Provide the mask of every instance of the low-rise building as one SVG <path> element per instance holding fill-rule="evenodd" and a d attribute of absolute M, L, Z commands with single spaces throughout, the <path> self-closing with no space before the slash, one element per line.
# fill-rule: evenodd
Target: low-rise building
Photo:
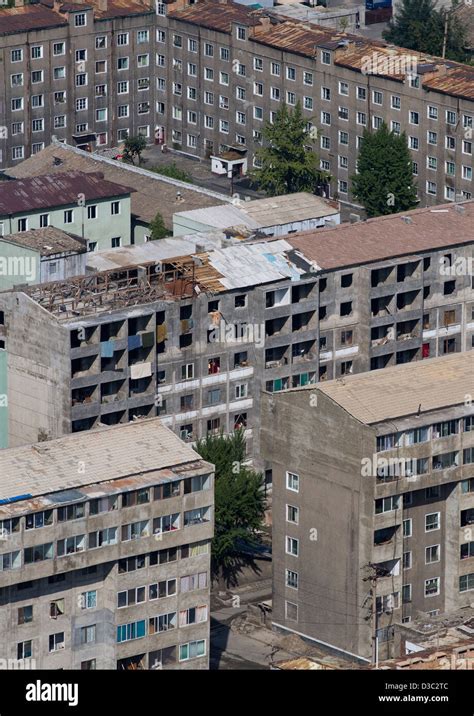
<path fill-rule="evenodd" d="M 133 244 L 141 244 L 148 240 L 150 234 L 149 225 L 159 211 L 172 236 L 173 215 L 176 211 L 198 209 L 232 202 L 232 198 L 211 190 L 165 176 L 131 164 L 118 161 L 97 153 L 92 154 L 53 139 L 53 142 L 42 151 L 8 170 L 8 175 L 17 178 L 26 178 L 46 174 L 82 172 L 87 174 L 100 172 L 107 181 L 128 187 L 130 192 L 131 230 L 131 237 L 129 241 L 121 241 L 120 245 Z M 95 248 L 99 250 L 112 248 L 110 240 L 107 244 L 103 242 Z"/>
<path fill-rule="evenodd" d="M 77 435 L 0 452 L 0 627 L 2 634 L 2 657 L 12 663 L 40 669 L 208 669 L 209 650 L 210 544 L 213 533 L 213 468 L 155 419 Z"/>
<path fill-rule="evenodd" d="M 340 224 L 340 212 L 337 203 L 306 192 L 291 194 L 256 200 L 242 201 L 238 196 L 234 197 L 233 205 L 224 205 L 189 211 L 178 211 L 173 216 L 173 236 L 179 236 L 192 232 L 202 232 L 220 230 L 236 233 L 242 232 L 244 236 L 250 232 L 258 232 L 266 236 L 282 237 L 297 232 Z"/>
<path fill-rule="evenodd" d="M 63 231 L 77 235 L 83 239 L 87 239 L 89 250 L 131 244 L 131 236 L 130 195 L 134 190 L 126 186 L 107 180 L 101 172 L 89 173 L 78 171 L 66 171 L 62 167 L 62 172 L 0 182 L 0 237 L 52 226 Z"/>
<path fill-rule="evenodd" d="M 66 279 L 86 273 L 87 259 L 87 240 L 61 230 L 51 226 L 38 229 L 31 229 L 24 232 L 10 234 L 0 238 L 0 291 L 24 284 L 41 283 Z"/>
<path fill-rule="evenodd" d="M 261 396 L 261 453 L 273 475 L 273 628 L 293 633 L 328 649 L 360 661 L 391 656 L 394 624 L 407 624 L 421 613 L 434 616 L 471 604 L 474 585 L 474 360 L 469 352 L 342 378 L 309 388 Z"/>

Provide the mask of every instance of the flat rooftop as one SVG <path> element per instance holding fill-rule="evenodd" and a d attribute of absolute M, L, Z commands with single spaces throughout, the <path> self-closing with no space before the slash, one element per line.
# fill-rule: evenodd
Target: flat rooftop
<path fill-rule="evenodd" d="M 416 415 L 420 409 L 422 413 L 464 404 L 468 395 L 474 396 L 474 350 L 441 357 L 434 358 L 350 376 L 318 384 L 311 388 L 321 391 L 363 424 L 373 424 L 388 420 Z"/>
<path fill-rule="evenodd" d="M 22 496 L 26 499 L 64 490 L 71 490 L 85 486 L 136 475 L 171 467 L 201 461 L 203 466 L 207 465 L 194 450 L 156 418 L 149 418 L 124 424 L 75 433 L 50 441 L 0 450 L 0 499 L 15 502 L 14 498 Z M 83 464 L 84 471 L 79 470 Z"/>
<path fill-rule="evenodd" d="M 83 193 L 85 201 L 98 200 L 129 195 L 134 189 L 106 179 L 102 172 L 87 173 L 80 171 L 65 171 L 64 166 L 61 173 L 44 174 L 0 182 L 0 215 L 7 216 L 11 214 L 25 214 L 44 209 L 73 204 L 77 205 L 78 195 Z"/>
<path fill-rule="evenodd" d="M 222 205 L 190 211 L 176 212 L 176 216 L 182 217 L 220 229 L 230 228 L 240 226 L 255 230 L 277 225 L 289 224 L 295 222 L 337 215 L 339 211 L 337 203 L 306 192 L 301 192 L 292 194 L 248 201 L 243 201 L 238 205 Z"/>
<path fill-rule="evenodd" d="M 329 270 L 381 261 L 405 255 L 420 253 L 474 242 L 474 200 L 456 204 L 452 203 L 374 218 L 361 222 L 341 224 L 333 228 L 323 228 L 299 233 L 286 237 L 288 242 L 317 268 Z"/>
<path fill-rule="evenodd" d="M 72 172 L 94 173 L 101 172 L 106 180 L 128 187 L 128 192 L 133 192 L 131 196 L 131 212 L 142 222 L 149 223 L 159 210 L 167 226 L 171 227 L 173 214 L 178 210 L 193 209 L 231 202 L 230 197 L 184 182 L 172 179 L 144 169 L 96 154 L 92 154 L 68 145 L 54 141 L 42 151 L 30 157 L 16 166 L 7 170 L 9 175 L 16 178 L 34 177 L 39 175 Z"/>
<path fill-rule="evenodd" d="M 75 234 L 71 234 L 52 226 L 42 228 L 29 230 L 24 232 L 9 234 L 0 238 L 0 241 L 11 243 L 38 251 L 41 256 L 51 256 L 64 253 L 83 253 L 87 251 L 87 240 L 83 239 Z"/>

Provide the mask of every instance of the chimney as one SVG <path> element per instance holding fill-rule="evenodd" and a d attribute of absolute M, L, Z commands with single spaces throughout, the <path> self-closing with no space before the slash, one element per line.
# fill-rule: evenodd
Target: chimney
<path fill-rule="evenodd" d="M 98 7 L 99 11 L 104 12 L 106 12 L 108 8 L 108 0 L 98 0 Z"/>

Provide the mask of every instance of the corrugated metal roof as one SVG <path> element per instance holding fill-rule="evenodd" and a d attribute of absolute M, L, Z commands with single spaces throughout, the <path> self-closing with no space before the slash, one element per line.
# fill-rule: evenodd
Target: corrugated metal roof
<path fill-rule="evenodd" d="M 320 229 L 293 234 L 286 239 L 292 246 L 318 267 L 324 269 L 332 269 L 384 260 L 393 257 L 473 242 L 474 216 L 474 200 L 457 205 L 451 203 L 430 208 L 417 209 L 409 212 L 379 217 L 352 224 L 344 224 L 328 229 Z"/>
<path fill-rule="evenodd" d="M 250 229 L 258 229 L 328 216 L 340 213 L 335 203 L 312 194 L 304 192 L 262 199 L 243 201 L 235 205 L 230 204 L 205 208 L 192 211 L 176 212 L 175 216 L 184 218 L 218 228 L 224 229 L 236 226 L 245 226 Z"/>
<path fill-rule="evenodd" d="M 102 172 L 88 173 L 76 171 L 65 173 L 50 174 L 21 179 L 0 182 L 0 215 L 27 213 L 40 209 L 56 207 L 64 205 L 77 204 L 79 195 L 83 194 L 86 201 L 108 198 L 130 194 L 134 189 L 106 180 Z"/>
<path fill-rule="evenodd" d="M 38 496 L 62 490 L 72 490 L 84 486 L 195 461 L 200 459 L 196 452 L 156 418 L 150 418 L 115 426 L 76 433 L 54 440 L 33 445 L 0 450 L 0 500 L 22 495 Z"/>
<path fill-rule="evenodd" d="M 253 25 L 258 23 L 258 18 L 254 15 L 257 11 L 241 4 L 228 2 L 219 2 L 219 0 L 206 0 L 206 3 L 198 3 L 179 9 L 172 9 L 168 11 L 167 16 L 229 34 L 232 28 L 232 23 L 240 23 L 245 26 Z"/>
<path fill-rule="evenodd" d="M 209 264 L 222 275 L 220 282 L 225 289 L 234 289 L 263 284 L 287 278 L 297 281 L 300 277 L 300 271 L 287 261 L 284 257 L 284 253 L 291 247 L 285 240 L 246 244 L 213 251 L 208 256 Z"/>
<path fill-rule="evenodd" d="M 423 412 L 438 410 L 445 407 L 465 404 L 467 395 L 474 395 L 474 351 L 449 355 L 350 376 L 317 385 L 317 389 L 328 396 L 362 423 L 371 424 L 417 414 L 419 410 Z"/>

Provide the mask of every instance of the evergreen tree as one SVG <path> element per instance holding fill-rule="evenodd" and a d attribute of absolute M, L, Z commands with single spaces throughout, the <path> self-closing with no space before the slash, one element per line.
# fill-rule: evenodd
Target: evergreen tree
<path fill-rule="evenodd" d="M 215 534 L 212 544 L 212 569 L 215 576 L 222 571 L 228 575 L 232 573 L 234 565 L 239 562 L 239 541 L 250 543 L 255 542 L 255 532 L 260 529 L 264 513 L 264 495 L 262 490 L 263 478 L 261 474 L 243 465 L 246 453 L 244 431 L 239 429 L 229 436 L 219 435 L 210 435 L 196 443 L 196 449 L 203 459 L 215 465 Z"/>
<path fill-rule="evenodd" d="M 386 41 L 405 48 L 438 56 L 442 56 L 446 11 L 448 15 L 448 28 L 446 50 L 446 57 L 458 61 L 467 61 L 467 55 L 464 49 L 466 38 L 466 30 L 452 10 L 457 4 L 457 0 L 453 3 L 452 8 L 442 8 L 438 10 L 436 0 L 403 0 L 397 10 L 394 18 L 390 21 L 388 29 L 383 32 L 383 37 Z"/>
<path fill-rule="evenodd" d="M 355 197 L 359 200 L 366 210 L 369 217 L 395 213 L 412 209 L 417 206 L 416 187 L 413 182 L 412 165 L 412 159 L 408 147 L 406 134 L 397 135 L 390 131 L 384 122 L 376 132 L 365 130 L 361 147 L 358 158 L 358 173 L 352 177 L 352 190 Z"/>
<path fill-rule="evenodd" d="M 265 146 L 257 150 L 256 155 L 262 164 L 261 168 L 255 169 L 251 175 L 251 179 L 269 196 L 273 196 L 303 191 L 314 192 L 321 183 L 329 180 L 328 175 L 320 171 L 318 157 L 310 147 L 317 138 L 317 131 L 307 132 L 307 120 L 303 115 L 299 101 L 291 112 L 285 102 L 277 112 L 274 123 L 267 122 L 263 130 L 263 137 L 265 141 Z"/>
<path fill-rule="evenodd" d="M 172 233 L 166 226 L 162 214 L 158 211 L 153 220 L 149 223 L 150 235 L 150 239 L 154 241 L 164 238 Z"/>

